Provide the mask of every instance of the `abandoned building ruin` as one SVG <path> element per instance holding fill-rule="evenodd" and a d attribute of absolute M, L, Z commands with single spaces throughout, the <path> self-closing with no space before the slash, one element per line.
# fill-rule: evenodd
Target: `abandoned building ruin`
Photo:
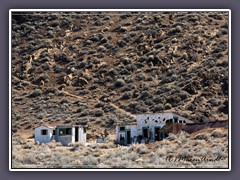
<path fill-rule="evenodd" d="M 53 127 L 45 125 L 41 125 L 34 129 L 34 134 L 35 142 L 43 143 L 47 143 L 52 141 L 53 140 L 60 143 L 65 146 L 71 143 L 78 142 L 86 142 L 86 130 L 84 127 L 80 126 L 67 126 L 65 125 Z"/>
<path fill-rule="evenodd" d="M 177 133 L 183 128 L 184 124 L 190 123 L 194 123 L 193 122 L 185 118 L 174 113 L 157 113 L 153 114 L 141 114 L 136 117 L 136 124 L 134 125 L 121 125 L 116 127 L 116 142 L 122 145 L 128 145 L 134 143 L 153 143 L 153 142 L 162 140 L 167 137 L 169 133 L 173 133 L 175 134 Z"/>
<path fill-rule="evenodd" d="M 163 113 L 147 114 L 143 114 L 137 115 L 135 124 L 128 125 L 124 124 L 119 124 L 116 128 L 116 143 L 127 146 L 133 143 L 140 143 L 145 144 L 152 143 L 156 141 L 160 141 L 167 137 L 171 133 L 176 134 L 180 131 L 184 131 L 188 133 L 192 133 L 206 128 L 213 128 L 228 127 L 228 120 L 223 121 L 223 120 L 220 121 L 218 120 L 210 122 L 195 123 L 183 117 L 171 112 L 161 112 Z M 86 128 L 82 126 L 70 125 L 59 125 L 54 127 L 46 125 L 42 125 L 34 128 L 34 134 L 35 142 L 43 144 L 50 142 L 54 140 L 60 143 L 65 146 L 69 145 L 70 143 L 81 142 L 87 142 L 86 132 Z M 103 138 L 98 138 L 96 143 L 105 143 L 107 139 Z"/>

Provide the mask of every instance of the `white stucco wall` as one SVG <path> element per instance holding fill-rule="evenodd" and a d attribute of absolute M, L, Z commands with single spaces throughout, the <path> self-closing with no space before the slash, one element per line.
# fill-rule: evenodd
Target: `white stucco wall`
<path fill-rule="evenodd" d="M 137 132 L 137 125 L 132 125 L 131 128 L 131 136 L 133 139 L 135 135 L 136 137 L 138 135 Z"/>
<path fill-rule="evenodd" d="M 133 140 L 134 136 L 137 136 L 137 125 L 127 125 L 125 126 L 117 126 L 116 129 L 116 141 L 119 142 L 120 142 L 120 137 L 122 134 L 122 138 L 123 136 L 126 141 L 126 131 L 130 131 L 130 136 Z M 120 131 L 120 127 L 125 127 L 125 130 L 124 131 Z"/>
<path fill-rule="evenodd" d="M 152 135 L 152 137 L 150 138 L 154 139 L 155 137 L 154 138 L 155 131 L 155 127 L 160 127 L 161 129 L 164 125 L 165 126 L 167 120 L 169 119 L 173 119 L 173 114 L 171 113 L 158 113 L 154 114 L 142 114 L 137 116 L 137 127 L 138 135 L 143 135 L 143 128 L 148 128 L 148 135 L 150 135 L 150 130 Z"/>
<path fill-rule="evenodd" d="M 77 126 L 70 127 L 72 126 L 58 126 L 56 129 L 54 128 L 49 127 L 45 126 L 40 126 L 36 128 L 35 127 L 34 134 L 35 138 L 35 142 L 46 143 L 51 142 L 49 141 L 56 140 L 57 142 L 61 142 L 63 145 L 67 145 L 70 143 L 74 143 L 75 141 L 75 127 Z M 86 142 L 86 133 L 84 133 L 84 128 L 80 126 L 78 128 L 79 131 L 78 136 L 78 141 L 81 142 Z M 61 129 L 61 128 L 65 129 L 67 128 L 71 128 L 71 135 L 59 135 L 59 129 Z M 42 130 L 47 130 L 47 135 L 42 135 Z M 53 135 L 53 130 L 55 130 L 56 135 Z"/>
<path fill-rule="evenodd" d="M 35 128 L 34 132 L 35 142 L 43 143 L 47 143 L 53 140 L 54 140 L 55 137 L 52 135 L 53 133 L 54 128 L 50 128 L 46 126 L 40 126 L 36 128 Z M 42 135 L 42 130 L 47 130 L 47 135 Z"/>
<path fill-rule="evenodd" d="M 119 133 L 119 126 L 116 126 L 116 141 L 119 142 L 119 136 L 120 138 Z"/>
<path fill-rule="evenodd" d="M 78 131 L 79 129 L 79 135 L 78 133 L 79 138 L 79 142 L 86 142 L 86 133 L 84 133 L 84 128 L 83 127 L 79 127 Z"/>
<path fill-rule="evenodd" d="M 166 120 L 171 119 L 173 119 L 173 114 L 171 113 L 158 113 L 154 114 L 144 114 L 138 115 L 136 119 L 137 119 L 137 124 L 139 127 L 152 126 L 156 125 L 161 126 L 161 127 L 165 125 L 166 121 Z"/>
<path fill-rule="evenodd" d="M 126 137 L 126 130 L 129 129 L 131 130 L 131 136 L 133 139 L 135 135 L 136 136 L 143 135 L 143 128 L 147 128 L 148 130 L 148 136 L 152 133 L 151 140 L 155 140 L 155 128 L 162 128 L 166 125 L 166 121 L 169 120 L 175 121 L 174 120 L 174 118 L 177 118 L 177 122 L 179 123 L 183 123 L 183 122 L 187 123 L 191 123 L 193 122 L 189 120 L 174 113 L 156 113 L 154 114 L 141 114 L 136 117 L 137 125 L 125 125 L 125 131 L 120 131 L 120 127 L 122 126 L 117 126 L 116 129 L 116 138 L 117 142 L 120 142 L 120 135 L 122 135 L 125 139 Z"/>

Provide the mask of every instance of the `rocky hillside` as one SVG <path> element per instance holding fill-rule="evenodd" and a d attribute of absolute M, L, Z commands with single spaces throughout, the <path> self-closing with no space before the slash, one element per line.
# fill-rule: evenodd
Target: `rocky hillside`
<path fill-rule="evenodd" d="M 114 127 L 120 123 L 132 123 L 136 114 L 145 113 L 152 113 L 166 111 L 175 112 L 194 121 L 228 120 L 228 12 L 75 12 L 53 12 L 49 13 L 43 12 L 13 12 L 12 20 L 12 133 L 24 132 L 31 135 L 33 128 L 41 124 L 80 124 L 88 126 L 88 138 L 100 136 L 102 131 L 107 128 L 114 132 Z"/>

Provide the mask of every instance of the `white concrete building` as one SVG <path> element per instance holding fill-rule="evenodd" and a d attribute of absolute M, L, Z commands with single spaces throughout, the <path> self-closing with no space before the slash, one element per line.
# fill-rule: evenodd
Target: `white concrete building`
<path fill-rule="evenodd" d="M 53 140 L 57 141 L 55 142 L 60 142 L 64 145 L 67 145 L 71 143 L 78 142 L 86 142 L 86 132 L 84 127 L 80 126 L 67 126 L 65 125 L 53 127 L 43 125 L 36 128 L 35 127 L 34 134 L 35 142 L 43 143 L 47 143 Z"/>
<path fill-rule="evenodd" d="M 56 129 L 56 138 L 55 138 L 57 142 L 61 142 L 63 145 L 67 145 L 71 143 L 78 142 L 86 142 L 86 133 L 84 128 L 80 126 L 57 126 Z"/>
<path fill-rule="evenodd" d="M 55 139 L 55 127 L 48 126 L 42 125 L 40 126 L 36 128 L 35 128 L 34 132 L 35 142 L 43 143 L 47 143 Z"/>
<path fill-rule="evenodd" d="M 137 121 L 136 125 L 125 125 L 117 126 L 116 129 L 116 139 L 117 143 L 123 144 L 126 145 L 139 142 L 144 143 L 147 141 L 152 142 L 161 140 L 167 136 L 169 134 L 160 132 L 163 127 L 168 123 L 191 123 L 193 122 L 189 120 L 174 113 L 155 113 L 153 114 L 141 114 L 136 117 L 136 121 Z"/>

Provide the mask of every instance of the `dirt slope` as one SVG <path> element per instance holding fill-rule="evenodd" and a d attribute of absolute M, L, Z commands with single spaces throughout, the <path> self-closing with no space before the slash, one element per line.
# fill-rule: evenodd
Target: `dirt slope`
<path fill-rule="evenodd" d="M 43 123 L 54 124 L 77 124 L 88 125 L 88 138 L 100 136 L 104 128 L 111 128 L 110 132 L 114 133 L 114 127 L 119 123 L 133 123 L 135 115 L 141 113 L 149 113 L 165 111 L 171 111 L 197 122 L 228 119 L 228 14 L 224 12 L 109 12 L 44 13 L 31 12 L 25 13 L 14 12 L 12 24 L 12 133 L 25 133 L 31 136 L 33 128 Z"/>

